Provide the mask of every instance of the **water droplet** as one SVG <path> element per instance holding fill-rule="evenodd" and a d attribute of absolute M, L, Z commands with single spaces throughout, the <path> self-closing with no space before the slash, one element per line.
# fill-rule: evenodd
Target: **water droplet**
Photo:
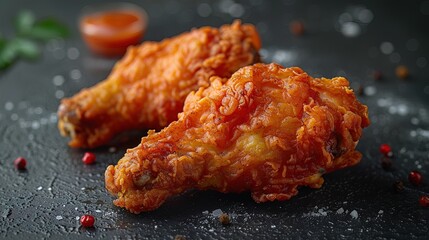
<path fill-rule="evenodd" d="M 394 47 L 392 43 L 388 42 L 383 42 L 382 44 L 381 42 L 380 49 L 383 54 L 384 54 L 388 55 L 392 53 L 393 53 L 394 49 Z"/>
<path fill-rule="evenodd" d="M 416 65 L 421 68 L 422 68 L 426 67 L 427 63 L 427 59 L 424 57 L 419 57 L 416 61 Z"/>
<path fill-rule="evenodd" d="M 353 22 L 347 22 L 341 25 L 341 31 L 344 36 L 349 37 L 354 37 L 358 36 L 361 32 L 361 28 L 360 27 L 357 23 Z"/>
<path fill-rule="evenodd" d="M 415 51 L 419 48 L 419 44 L 418 40 L 411 38 L 413 39 L 409 39 L 406 44 L 406 46 L 409 51 Z"/>
<path fill-rule="evenodd" d="M 9 102 L 6 102 L 4 106 L 5 110 L 9 111 L 13 110 L 14 106 L 14 104 L 13 103 L 8 101 Z"/>
<path fill-rule="evenodd" d="M 212 9 L 210 5 L 206 3 L 202 3 L 198 5 L 197 10 L 198 15 L 202 17 L 206 17 L 210 16 L 211 12 L 212 14 Z"/>
<path fill-rule="evenodd" d="M 368 9 L 361 9 L 363 10 L 359 11 L 358 15 L 358 19 L 360 22 L 368 24 L 369 23 L 373 20 L 373 13 Z"/>
<path fill-rule="evenodd" d="M 81 73 L 79 69 L 74 69 L 70 71 L 70 78 L 76 80 L 80 79 L 81 77 Z"/>
<path fill-rule="evenodd" d="M 393 63 L 399 63 L 401 59 L 401 57 L 399 53 L 396 52 L 392 53 L 389 57 L 390 61 Z"/>
<path fill-rule="evenodd" d="M 241 17 L 244 13 L 245 11 L 244 7 L 240 4 L 235 3 L 231 5 L 228 11 L 231 16 L 237 18 Z"/>
<path fill-rule="evenodd" d="M 369 87 L 365 87 L 364 91 L 365 95 L 370 96 L 372 96 L 376 94 L 377 90 L 374 86 L 367 86 Z"/>
<path fill-rule="evenodd" d="M 76 60 L 79 57 L 80 53 L 78 49 L 74 47 L 72 47 L 68 49 L 67 52 L 67 57 L 72 60 Z"/>
<path fill-rule="evenodd" d="M 52 79 L 54 85 L 57 86 L 61 86 L 65 81 L 64 77 L 61 75 L 57 75 L 53 77 L 53 81 Z"/>
<path fill-rule="evenodd" d="M 65 94 L 64 95 L 64 91 L 60 90 L 57 90 L 55 93 L 55 97 L 58 99 L 62 99 L 63 98 Z"/>

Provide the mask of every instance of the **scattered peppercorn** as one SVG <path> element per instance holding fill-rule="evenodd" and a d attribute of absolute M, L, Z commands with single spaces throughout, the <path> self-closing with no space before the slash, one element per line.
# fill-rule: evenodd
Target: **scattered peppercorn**
<path fill-rule="evenodd" d="M 92 215 L 90 215 L 84 214 L 86 215 L 82 215 L 80 219 L 80 222 L 83 227 L 89 228 L 94 227 L 95 219 Z"/>
<path fill-rule="evenodd" d="M 381 80 L 383 76 L 382 75 L 381 71 L 376 70 L 376 71 L 373 72 L 373 76 L 374 80 Z"/>
<path fill-rule="evenodd" d="M 305 30 L 305 28 L 303 22 L 297 20 L 290 22 L 290 29 L 291 33 L 295 35 L 296 36 L 302 36 L 304 34 Z"/>
<path fill-rule="evenodd" d="M 380 147 L 380 152 L 384 154 L 384 155 L 389 157 L 389 153 L 393 152 L 392 151 L 391 147 L 387 144 L 381 144 Z"/>
<path fill-rule="evenodd" d="M 14 165 L 17 170 L 25 170 L 26 168 L 27 160 L 22 157 L 18 157 L 18 158 L 14 160 Z"/>
<path fill-rule="evenodd" d="M 174 238 L 174 240 L 186 240 L 186 237 L 182 235 L 176 235 Z"/>
<path fill-rule="evenodd" d="M 408 178 L 411 183 L 416 186 L 420 185 L 420 184 L 422 180 L 422 174 L 421 176 L 420 172 L 416 171 L 411 171 L 409 174 Z"/>
<path fill-rule="evenodd" d="M 90 152 L 86 152 L 83 157 L 82 160 L 84 164 L 89 165 L 94 164 L 96 159 L 96 158 L 95 154 L 94 154 Z"/>
<path fill-rule="evenodd" d="M 383 157 L 381 160 L 381 165 L 384 170 L 387 170 L 391 168 L 392 164 L 392 163 L 391 159 L 387 157 Z"/>
<path fill-rule="evenodd" d="M 397 181 L 395 181 L 394 185 L 393 183 L 393 187 L 395 191 L 395 192 L 399 193 L 404 191 L 404 187 L 405 189 L 403 182 L 399 180 Z"/>
<path fill-rule="evenodd" d="M 419 200 L 419 204 L 423 207 L 429 207 L 429 196 L 427 195 L 423 195 L 425 196 L 420 196 Z"/>
<path fill-rule="evenodd" d="M 409 74 L 409 71 L 407 67 L 403 65 L 400 65 L 396 67 L 395 72 L 397 77 L 403 79 L 404 79 L 408 78 Z"/>
<path fill-rule="evenodd" d="M 229 225 L 231 222 L 229 215 L 225 213 L 223 213 L 219 215 L 219 220 L 221 224 L 225 226 L 225 225 Z"/>

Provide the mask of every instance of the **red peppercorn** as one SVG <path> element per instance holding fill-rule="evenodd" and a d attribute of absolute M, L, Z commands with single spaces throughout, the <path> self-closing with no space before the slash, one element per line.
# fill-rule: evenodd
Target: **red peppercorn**
<path fill-rule="evenodd" d="M 381 80 L 382 79 L 382 75 L 381 71 L 376 70 L 376 71 L 373 72 L 373 76 L 374 80 Z"/>
<path fill-rule="evenodd" d="M 94 164 L 96 159 L 96 158 L 95 154 L 94 154 L 90 152 L 86 152 L 83 157 L 82 159 L 83 163 L 87 165 Z"/>
<path fill-rule="evenodd" d="M 411 183 L 416 186 L 420 185 L 421 181 L 422 181 L 422 177 L 420 173 L 421 172 L 415 171 L 411 171 L 409 174 L 408 178 Z"/>
<path fill-rule="evenodd" d="M 18 157 L 18 158 L 14 160 L 14 164 L 16 169 L 19 170 L 25 170 L 26 168 L 26 164 L 27 164 L 26 160 L 22 157 Z"/>
<path fill-rule="evenodd" d="M 384 154 L 386 156 L 391 156 L 391 151 L 392 151 L 391 147 L 387 144 L 381 144 L 380 147 L 380 152 Z"/>
<path fill-rule="evenodd" d="M 425 196 L 420 196 L 419 200 L 419 204 L 423 207 L 429 207 L 429 196 L 427 195 Z"/>
<path fill-rule="evenodd" d="M 289 28 L 290 26 L 290 31 L 296 36 L 302 36 L 305 32 L 305 28 L 303 22 L 296 20 L 291 22 Z"/>
<path fill-rule="evenodd" d="M 95 219 L 92 215 L 90 215 L 84 214 L 86 215 L 82 215 L 80 219 L 80 222 L 83 227 L 89 228 L 94 227 Z"/>

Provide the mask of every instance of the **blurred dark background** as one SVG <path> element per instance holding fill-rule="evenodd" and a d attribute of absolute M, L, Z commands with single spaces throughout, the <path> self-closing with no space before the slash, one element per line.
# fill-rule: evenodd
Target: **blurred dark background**
<path fill-rule="evenodd" d="M 368 105 L 372 124 L 364 133 L 358 147 L 364 156 L 361 163 L 354 167 L 326 175 L 324 186 L 318 190 L 302 188 L 297 196 L 289 201 L 261 204 L 254 203 L 248 194 L 223 194 L 211 191 L 201 192 L 192 191 L 168 202 L 155 212 L 133 215 L 112 205 L 112 199 L 104 189 L 104 171 L 107 165 L 115 163 L 136 141 L 120 146 L 102 148 L 95 151 L 99 160 L 95 166 L 83 166 L 81 160 L 84 150 L 69 149 L 67 140 L 60 137 L 56 127 L 56 111 L 61 98 L 71 96 L 83 88 L 91 86 L 105 78 L 116 60 L 99 57 L 89 52 L 79 35 L 78 20 L 81 9 L 88 4 L 102 3 L 106 1 L 18 1 L 0 1 L 0 36 L 7 38 L 14 35 L 13 19 L 23 9 L 31 10 L 37 17 L 53 17 L 66 24 L 72 33 L 66 40 L 54 40 L 42 45 L 42 56 L 34 61 L 19 60 L 11 67 L 0 73 L 0 221 L 0 238 L 11 239 L 57 238 L 61 237 L 76 238 L 87 236 L 99 238 L 136 239 L 146 238 L 173 239 L 178 233 L 190 239 L 230 239 L 253 238 L 309 239 L 364 238 L 426 239 L 429 231 L 429 209 L 419 206 L 418 197 L 429 194 L 429 44 L 429 1 L 300 1 L 296 0 L 268 1 L 257 0 L 241 1 L 224 0 L 218 1 L 130 1 L 143 7 L 149 15 L 149 24 L 143 40 L 158 41 L 201 26 L 218 26 L 231 23 L 235 18 L 256 25 L 263 42 L 261 54 L 265 62 L 276 62 L 286 66 L 299 66 L 313 76 L 326 77 L 344 76 L 348 78 L 359 99 Z M 387 171 L 382 168 L 379 146 L 384 143 L 390 144 L 393 152 L 392 167 Z M 80 229 L 77 217 L 89 212 L 96 217 L 96 229 Z M 212 212 L 219 209 L 232 215 L 232 224 L 226 228 L 220 225 Z M 416 187 L 408 183 L 407 177 L 410 170 L 419 170 L 424 177 L 423 185 Z M 27 172 L 16 172 L 12 163 L 17 156 L 25 156 L 29 163 Z M 405 190 L 399 194 L 394 191 L 393 185 L 398 179 L 404 182 Z M 298 21 L 303 27 L 303 35 L 291 31 L 291 24 Z M 395 71 L 399 65 L 409 70 L 409 76 L 403 79 Z"/>

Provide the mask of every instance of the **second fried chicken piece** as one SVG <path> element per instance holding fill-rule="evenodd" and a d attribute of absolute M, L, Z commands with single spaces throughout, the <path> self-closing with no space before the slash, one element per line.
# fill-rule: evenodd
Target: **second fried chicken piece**
<path fill-rule="evenodd" d="M 105 174 L 106 188 L 117 197 L 114 203 L 135 213 L 157 209 L 169 197 L 183 192 L 189 189 L 213 189 L 223 192 L 235 192 L 250 191 L 254 200 L 258 202 L 289 199 L 296 194 L 298 186 L 321 187 L 323 181 L 322 174 L 356 164 L 361 160 L 361 154 L 354 149 L 364 128 L 369 125 L 367 107 L 358 102 L 346 79 L 341 77 L 330 79 L 310 77 L 299 68 L 284 68 L 275 64 L 258 64 L 238 70 L 225 84 L 220 78 L 213 78 L 210 88 L 201 88 L 187 97 L 183 113 L 179 114 L 179 119 L 158 133 L 150 131 L 147 137 L 142 138 L 141 145 L 129 150 L 116 166 L 109 166 Z"/>
<path fill-rule="evenodd" d="M 189 92 L 196 90 L 200 87 L 209 85 L 209 77 L 214 76 L 230 77 L 239 68 L 259 61 L 258 51 L 261 43 L 258 35 L 253 25 L 243 24 L 237 21 L 230 25 L 225 25 L 218 29 L 207 27 L 200 28 L 160 42 L 146 42 L 137 47 L 130 47 L 125 57 L 117 64 L 106 80 L 91 88 L 83 90 L 71 98 L 63 99 L 58 111 L 59 121 L 59 128 L 62 135 L 72 137 L 69 146 L 91 148 L 105 144 L 115 135 L 124 131 L 138 129 L 159 129 L 177 119 L 177 114 L 182 111 L 184 101 Z"/>

